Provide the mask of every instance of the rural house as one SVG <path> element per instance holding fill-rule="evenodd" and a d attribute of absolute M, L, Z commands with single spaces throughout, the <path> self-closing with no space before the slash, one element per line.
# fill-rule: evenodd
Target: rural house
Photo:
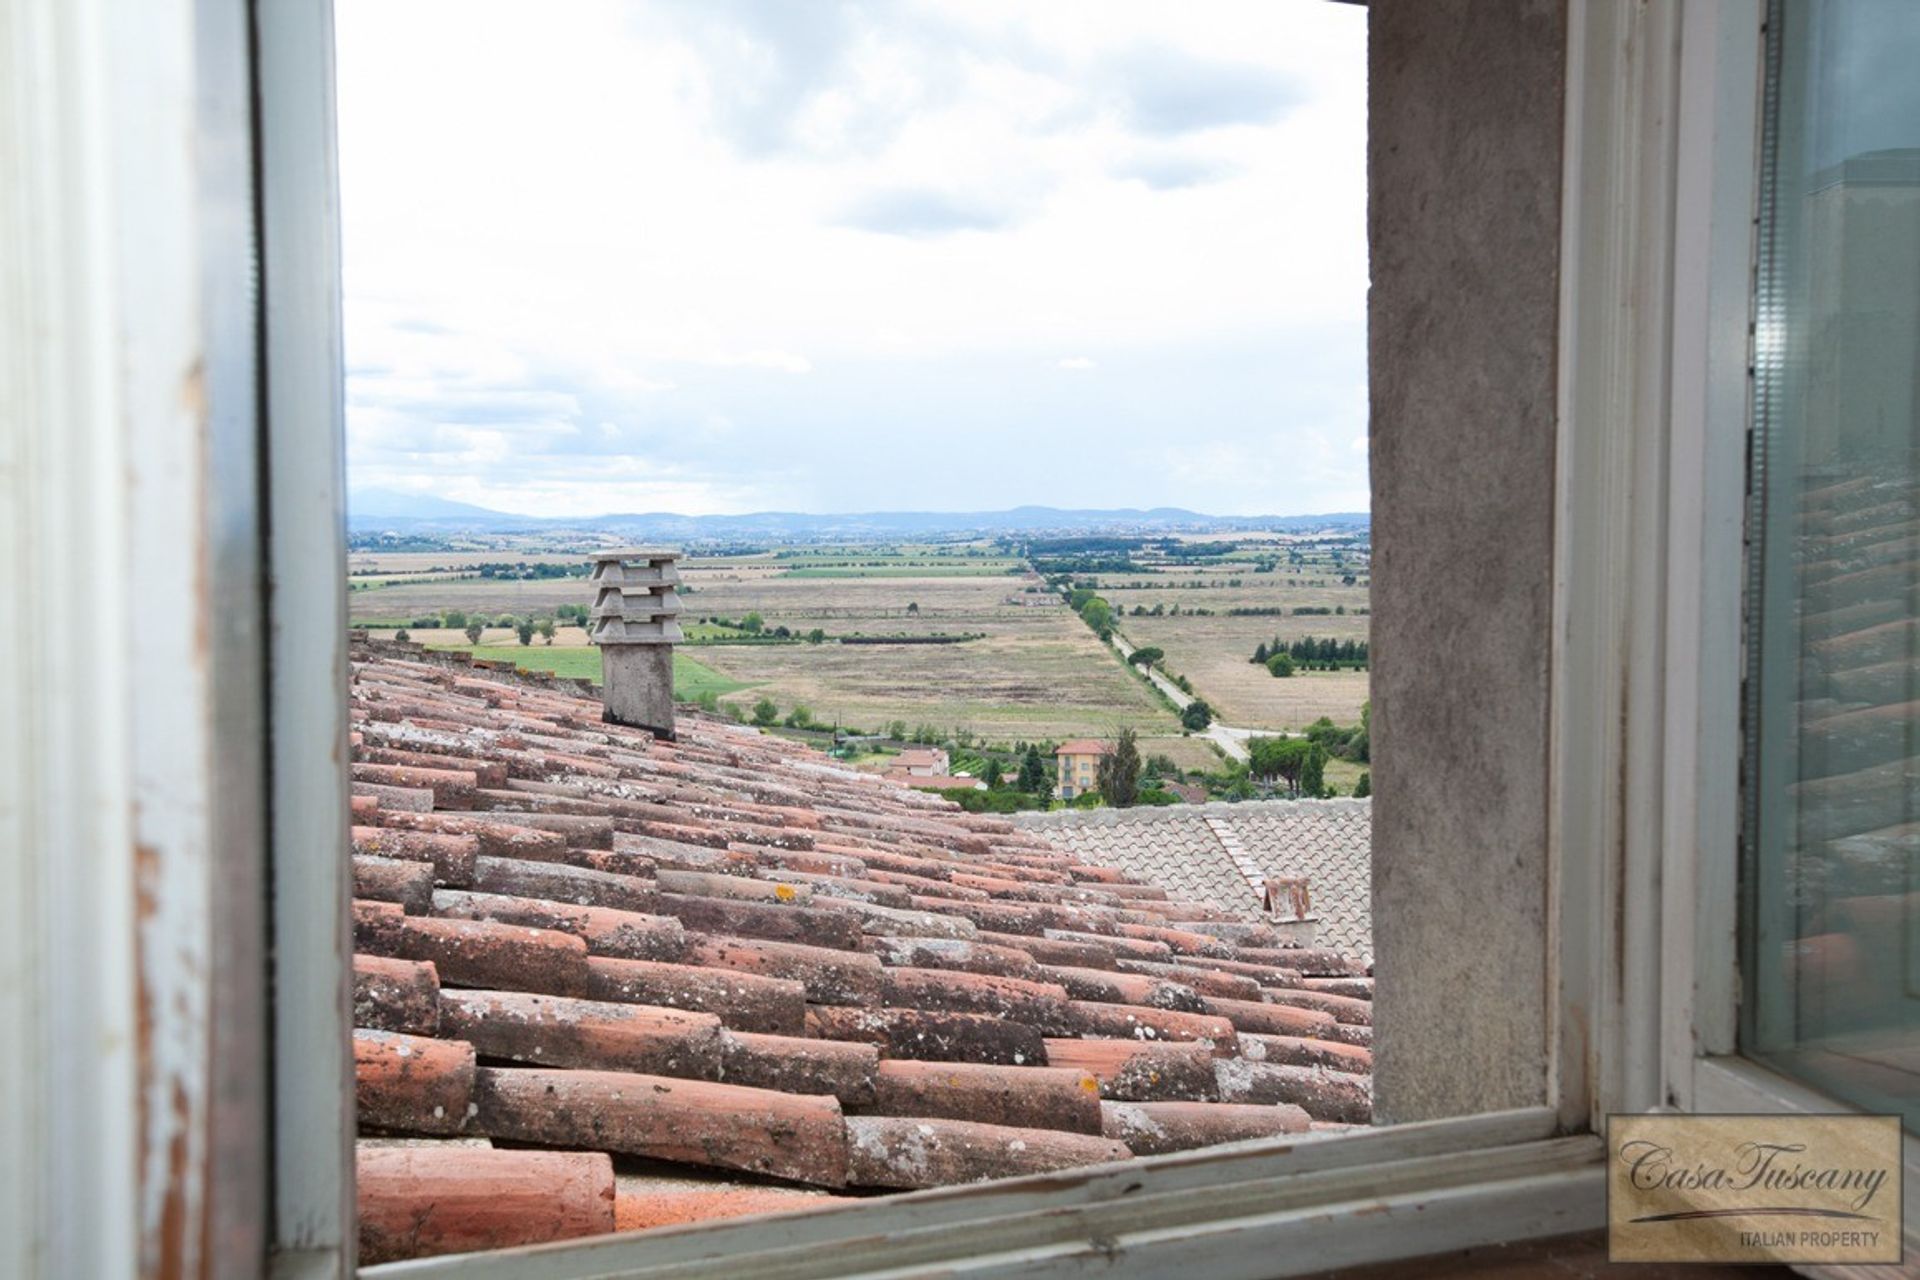
<path fill-rule="evenodd" d="M 1059 799 L 1069 800 L 1096 790 L 1098 785 L 1098 769 L 1100 758 L 1112 751 L 1112 744 L 1102 739 L 1074 739 L 1061 743 L 1055 750 L 1057 777 L 1055 794 Z"/>
<path fill-rule="evenodd" d="M 901 751 L 893 768 L 913 778 L 924 778 L 944 776 L 949 773 L 949 754 L 944 748 L 932 747 L 910 747 Z"/>

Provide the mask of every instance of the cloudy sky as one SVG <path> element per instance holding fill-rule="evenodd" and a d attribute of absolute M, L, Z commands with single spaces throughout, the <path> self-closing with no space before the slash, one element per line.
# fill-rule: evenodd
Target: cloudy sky
<path fill-rule="evenodd" d="M 1365 510 L 1364 9 L 1317 0 L 566 0 L 338 0 L 337 9 L 351 481 L 530 513 L 966 510 L 1019 506 L 1181 506 L 1230 515 Z"/>

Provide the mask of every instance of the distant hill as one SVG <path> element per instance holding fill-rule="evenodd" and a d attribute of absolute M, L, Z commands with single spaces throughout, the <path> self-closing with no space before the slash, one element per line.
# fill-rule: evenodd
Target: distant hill
<path fill-rule="evenodd" d="M 727 540 L 801 540 L 849 537 L 907 537 L 970 533 L 989 534 L 1108 530 L 1197 531 L 1261 529 L 1302 532 L 1370 527 L 1367 513 L 1245 517 L 1210 515 L 1179 508 L 1063 509 L 1033 505 L 992 512 L 881 512 L 828 514 L 777 512 L 700 516 L 664 512 L 618 513 L 589 517 L 546 518 L 503 513 L 435 497 L 371 489 L 353 491 L 349 497 L 349 529 L 355 533 L 449 534 L 581 531 L 635 538 L 693 542 Z"/>
<path fill-rule="evenodd" d="M 425 494 L 413 494 L 376 488 L 351 490 L 348 501 L 350 525 L 365 521 L 471 520 L 482 521 L 518 519 L 489 509 Z"/>

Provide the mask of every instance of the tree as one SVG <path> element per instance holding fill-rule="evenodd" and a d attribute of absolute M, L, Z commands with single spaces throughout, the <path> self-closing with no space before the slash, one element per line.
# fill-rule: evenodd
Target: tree
<path fill-rule="evenodd" d="M 535 630 L 535 623 L 530 619 L 523 619 L 515 622 L 515 631 L 520 645 L 530 647 Z"/>
<path fill-rule="evenodd" d="M 796 704 L 785 719 L 784 724 L 790 728 L 808 728 L 814 723 L 810 709 L 801 704 Z"/>
<path fill-rule="evenodd" d="M 1022 759 L 1016 784 L 1021 791 L 1037 795 L 1051 790 L 1050 774 L 1037 745 L 1029 745 Z"/>
<path fill-rule="evenodd" d="M 405 643 L 411 640 L 410 632 L 405 628 L 399 628 L 394 635 L 394 641 L 401 643 Z"/>
<path fill-rule="evenodd" d="M 1257 646 L 1252 659 L 1253 664 L 1266 665 L 1270 656 L 1270 652 L 1266 643 L 1262 642 Z"/>
<path fill-rule="evenodd" d="M 763 697 L 754 704 L 752 712 L 752 722 L 756 725 L 763 727 L 769 727 L 777 722 L 779 714 L 777 705 L 769 698 Z"/>
<path fill-rule="evenodd" d="M 461 610 L 447 610 L 442 618 L 442 624 L 445 628 L 459 630 L 465 628 L 468 620 L 465 612 Z"/>
<path fill-rule="evenodd" d="M 1357 798 L 1368 798 L 1371 794 L 1370 771 L 1363 771 L 1358 778 L 1353 795 Z"/>
<path fill-rule="evenodd" d="M 465 634 L 469 641 L 470 645 L 479 646 L 483 632 L 482 623 L 474 621 L 467 624 L 465 628 Z"/>
<path fill-rule="evenodd" d="M 1278 677 L 1292 677 L 1295 673 L 1295 661 L 1291 656 L 1285 653 L 1271 655 L 1266 665 L 1271 676 Z"/>
<path fill-rule="evenodd" d="M 1324 768 L 1329 757 L 1326 751 L 1320 745 L 1309 742 L 1303 756 L 1295 794 L 1316 799 L 1324 797 L 1327 793 L 1324 778 Z"/>
<path fill-rule="evenodd" d="M 911 616 L 916 615 L 920 612 L 917 602 L 910 602 L 906 608 L 906 613 Z"/>
<path fill-rule="evenodd" d="M 1210 706 L 1202 699 L 1195 698 L 1179 713 L 1183 727 L 1192 732 L 1204 731 L 1211 723 L 1213 716 Z"/>
<path fill-rule="evenodd" d="M 556 625 L 554 619 L 541 619 L 535 628 L 537 633 L 541 637 L 546 645 L 552 646 L 556 632 Z"/>
<path fill-rule="evenodd" d="M 1137 735 L 1131 727 L 1121 731 L 1113 749 L 1100 757 L 1096 778 L 1099 793 L 1108 806 L 1116 808 L 1131 807 L 1138 799 L 1141 760 L 1137 745 Z"/>
<path fill-rule="evenodd" d="M 886 737 L 898 741 L 903 741 L 907 739 L 909 731 L 906 721 L 900 719 L 896 719 L 889 722 L 886 729 Z"/>
<path fill-rule="evenodd" d="M 1286 783 L 1290 794 L 1296 797 L 1320 798 L 1324 790 L 1324 767 L 1328 757 L 1324 749 L 1306 738 L 1254 738 L 1249 745 L 1252 775 L 1265 780 L 1280 779 Z"/>
<path fill-rule="evenodd" d="M 1000 787 L 1004 777 L 1002 767 L 997 758 L 993 757 L 988 757 L 981 775 L 982 780 L 986 782 L 990 789 Z"/>
<path fill-rule="evenodd" d="M 1111 633 L 1111 609 L 1107 601 L 1096 596 L 1088 600 L 1081 610 L 1081 615 L 1089 627 L 1104 637 Z"/>
<path fill-rule="evenodd" d="M 1269 781 L 1282 775 L 1283 759 L 1289 740 L 1282 737 L 1263 737 L 1252 738 L 1247 745 L 1250 757 L 1249 770 L 1254 777 Z"/>
<path fill-rule="evenodd" d="M 757 612 L 750 612 L 741 620 L 740 629 L 752 634 L 757 634 L 761 632 L 764 626 L 764 621 L 761 614 Z"/>
<path fill-rule="evenodd" d="M 1144 646 L 1133 650 L 1127 660 L 1130 664 L 1152 666 L 1164 660 L 1164 650 L 1155 646 Z"/>
<path fill-rule="evenodd" d="M 824 630 L 819 628 L 813 628 L 806 636 L 807 643 L 817 645 L 823 643 L 826 636 Z"/>

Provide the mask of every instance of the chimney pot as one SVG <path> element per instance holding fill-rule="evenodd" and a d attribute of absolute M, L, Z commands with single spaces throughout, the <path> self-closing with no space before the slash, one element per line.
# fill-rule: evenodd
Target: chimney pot
<path fill-rule="evenodd" d="M 602 648 L 603 678 L 603 717 L 606 721 L 645 729 L 666 740 L 674 739 L 673 644 L 683 637 L 679 621 L 677 550 L 633 549 L 595 554 L 590 582 L 595 594 L 588 624 L 590 641 Z"/>

